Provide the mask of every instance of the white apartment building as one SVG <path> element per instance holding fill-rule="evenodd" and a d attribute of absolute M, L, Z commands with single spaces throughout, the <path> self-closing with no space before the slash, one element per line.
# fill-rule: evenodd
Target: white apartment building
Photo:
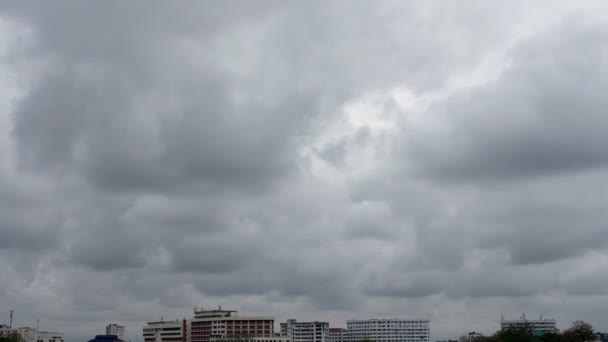
<path fill-rule="evenodd" d="M 514 329 L 529 329 L 533 335 L 542 335 L 546 333 L 554 333 L 558 332 L 556 321 L 553 319 L 543 319 L 542 316 L 537 320 L 533 319 L 527 319 L 525 314 L 518 319 L 514 320 L 505 320 L 501 318 L 501 330 Z"/>
<path fill-rule="evenodd" d="M 182 342 L 186 341 L 185 328 L 185 320 L 175 320 L 173 321 L 164 321 L 148 322 L 146 326 L 143 329 L 144 342 Z"/>
<path fill-rule="evenodd" d="M 430 321 L 425 319 L 369 319 L 367 320 L 351 320 L 347 321 L 347 342 L 360 342 L 364 340 L 370 340 L 376 342 L 430 342 Z"/>
<path fill-rule="evenodd" d="M 119 339 L 124 340 L 125 330 L 125 326 L 117 325 L 119 324 L 113 324 L 113 323 L 106 326 L 106 335 L 116 335 Z"/>
<path fill-rule="evenodd" d="M 271 337 L 254 337 L 249 339 L 249 341 L 254 342 L 289 342 L 289 338 L 281 336 L 275 336 Z"/>
<path fill-rule="evenodd" d="M 329 322 L 298 322 L 294 319 L 290 319 L 285 323 L 280 323 L 281 331 L 281 336 L 288 337 L 290 342 L 327 342 L 327 338 L 329 329 Z"/>
<path fill-rule="evenodd" d="M 63 333 L 44 331 L 39 330 L 27 327 L 14 328 L 10 328 L 5 326 L 0 326 L 0 336 L 4 335 L 8 335 L 17 334 L 23 339 L 23 342 L 63 342 Z"/>
<path fill-rule="evenodd" d="M 346 342 L 347 333 L 346 329 L 342 328 L 329 328 L 327 336 L 327 342 Z"/>

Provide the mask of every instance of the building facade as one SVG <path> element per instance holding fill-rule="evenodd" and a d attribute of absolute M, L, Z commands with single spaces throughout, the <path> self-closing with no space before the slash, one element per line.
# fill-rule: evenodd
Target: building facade
<path fill-rule="evenodd" d="M 194 318 L 188 321 L 188 342 L 209 342 L 229 338 L 245 338 L 249 339 L 256 338 L 264 338 L 268 339 L 274 337 L 274 318 L 268 317 L 239 317 L 237 311 L 229 310 L 222 310 L 221 307 L 216 310 L 199 310 L 195 308 L 194 313 Z"/>
<path fill-rule="evenodd" d="M 346 335 L 347 333 L 346 329 L 342 328 L 329 328 L 327 336 L 327 342 L 346 342 Z"/>
<path fill-rule="evenodd" d="M 148 322 L 146 326 L 143 329 L 143 334 L 144 342 L 187 342 L 186 325 L 186 320 L 175 320 L 173 321 L 162 321 Z"/>
<path fill-rule="evenodd" d="M 0 336 L 6 336 L 16 334 L 21 337 L 23 342 L 63 342 L 64 338 L 62 333 L 57 332 L 43 331 L 27 327 L 14 328 L 10 328 L 6 326 L 0 326 Z"/>
<path fill-rule="evenodd" d="M 376 342 L 430 342 L 430 321 L 423 319 L 414 319 L 410 320 L 402 319 L 370 319 L 368 320 L 351 320 L 347 321 L 347 342 L 360 342 L 366 340 L 370 340 Z"/>
<path fill-rule="evenodd" d="M 537 320 L 533 319 L 527 319 L 525 315 L 516 320 L 507 320 L 501 319 L 501 330 L 504 331 L 510 329 L 528 329 L 532 334 L 537 335 L 542 335 L 548 333 L 557 333 L 558 331 L 555 319 L 543 319 L 542 316 Z"/>
<path fill-rule="evenodd" d="M 294 319 L 290 319 L 285 323 L 280 323 L 281 336 L 287 337 L 290 342 L 326 342 L 329 329 L 329 323 L 316 321 L 312 322 L 298 322 Z"/>
<path fill-rule="evenodd" d="M 288 342 L 287 339 L 274 336 L 274 318 L 270 317 L 242 317 L 238 316 L 238 312 L 233 310 L 222 310 L 220 306 L 219 310 L 212 310 L 194 309 L 194 318 L 168 322 L 161 321 L 159 322 L 149 322 L 143 329 L 144 342 L 211 342 L 223 340 L 244 340 L 260 342 Z"/>
<path fill-rule="evenodd" d="M 110 324 L 106 326 L 106 335 L 114 335 L 118 337 L 119 339 L 124 340 L 125 332 L 125 327 L 117 324 Z"/>

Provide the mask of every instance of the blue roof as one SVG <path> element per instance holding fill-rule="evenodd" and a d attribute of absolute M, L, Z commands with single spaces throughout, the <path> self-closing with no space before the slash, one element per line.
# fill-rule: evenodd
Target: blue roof
<path fill-rule="evenodd" d="M 96 335 L 94 339 L 87 341 L 90 342 L 125 342 L 117 337 L 119 336 L 114 335 Z"/>

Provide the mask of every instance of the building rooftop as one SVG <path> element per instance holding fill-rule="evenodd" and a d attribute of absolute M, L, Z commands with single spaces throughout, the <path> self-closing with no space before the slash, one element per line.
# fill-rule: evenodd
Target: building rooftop
<path fill-rule="evenodd" d="M 125 342 L 117 337 L 119 336 L 114 335 L 96 335 L 94 339 L 87 341 L 90 342 Z"/>

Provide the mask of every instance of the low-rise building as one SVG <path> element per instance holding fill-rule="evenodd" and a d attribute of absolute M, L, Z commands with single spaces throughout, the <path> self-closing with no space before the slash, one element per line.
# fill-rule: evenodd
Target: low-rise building
<path fill-rule="evenodd" d="M 194 318 L 172 321 L 163 321 L 149 322 L 143 329 L 144 342 L 212 342 L 224 340 L 244 340 L 262 342 L 288 342 L 283 338 L 274 336 L 274 318 L 270 317 L 258 317 L 238 316 L 238 312 L 233 310 L 224 310 L 220 307 L 216 310 L 206 310 L 194 308 Z"/>
<path fill-rule="evenodd" d="M 328 331 L 327 338 L 327 342 L 346 342 L 347 332 L 348 331 L 344 328 L 329 328 Z"/>
<path fill-rule="evenodd" d="M 430 321 L 425 319 L 394 319 L 379 319 L 357 320 L 351 320 L 347 321 L 347 342 L 360 342 L 366 340 L 371 340 L 375 342 L 430 342 Z"/>
<path fill-rule="evenodd" d="M 187 342 L 186 329 L 186 320 L 162 321 L 148 322 L 147 324 L 143 329 L 143 337 L 145 342 Z"/>
<path fill-rule="evenodd" d="M 547 333 L 557 333 L 558 331 L 556 321 L 553 319 L 543 319 L 542 316 L 538 319 L 528 319 L 524 313 L 519 319 L 513 320 L 506 320 L 501 317 L 501 330 L 504 331 L 510 329 L 526 329 L 530 331 L 533 335 L 543 335 Z"/>
<path fill-rule="evenodd" d="M 608 342 L 608 333 L 596 332 L 595 335 L 595 342 Z"/>
<path fill-rule="evenodd" d="M 279 336 L 275 336 L 271 337 L 254 337 L 250 339 L 249 340 L 249 341 L 254 342 L 289 342 L 289 340 L 287 337 Z"/>
<path fill-rule="evenodd" d="M 0 336 L 6 336 L 16 334 L 21 337 L 23 342 L 63 342 L 63 333 L 47 331 L 43 331 L 27 327 L 11 328 L 7 326 L 0 326 Z"/>
<path fill-rule="evenodd" d="M 329 329 L 329 323 L 316 321 L 312 322 L 298 322 L 294 319 L 290 319 L 285 323 L 280 323 L 281 332 L 281 336 L 288 337 L 290 342 L 326 342 Z"/>

